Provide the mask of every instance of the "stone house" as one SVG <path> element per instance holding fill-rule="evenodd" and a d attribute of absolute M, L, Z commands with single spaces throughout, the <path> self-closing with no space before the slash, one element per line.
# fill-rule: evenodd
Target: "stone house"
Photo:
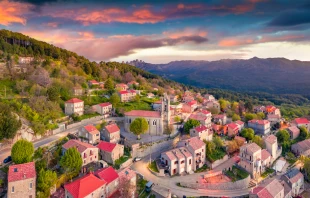
<path fill-rule="evenodd" d="M 232 123 L 227 124 L 228 135 L 229 137 L 236 136 L 239 132 L 239 126 L 236 124 L 232 122 Z"/>
<path fill-rule="evenodd" d="M 97 162 L 98 161 L 98 157 L 99 149 L 96 147 L 92 145 L 76 140 L 70 140 L 62 146 L 62 151 L 63 155 L 69 148 L 76 148 L 77 150 L 80 154 L 82 158 L 83 162 L 83 166 L 93 162 Z"/>
<path fill-rule="evenodd" d="M 253 119 L 248 122 L 248 127 L 253 129 L 257 135 L 257 133 L 260 134 L 265 135 L 269 133 L 270 133 L 270 122 L 267 120 L 259 120 Z"/>
<path fill-rule="evenodd" d="M 83 127 L 79 130 L 79 136 L 85 138 L 88 142 L 90 144 L 95 144 L 99 143 L 100 139 L 100 133 L 96 128 L 96 127 L 92 125 L 88 125 Z"/>
<path fill-rule="evenodd" d="M 83 95 L 83 88 L 79 87 L 73 87 L 72 90 L 73 95 L 75 96 L 79 96 Z"/>
<path fill-rule="evenodd" d="M 214 96 L 210 94 L 205 94 L 204 97 L 207 101 L 215 101 L 216 100 Z"/>
<path fill-rule="evenodd" d="M 192 101 L 184 103 L 182 107 L 183 112 L 187 113 L 191 113 L 193 112 L 198 108 L 197 101 L 193 100 Z"/>
<path fill-rule="evenodd" d="M 285 198 L 284 186 L 276 179 L 272 178 L 273 179 L 269 179 L 263 182 L 258 186 L 252 189 L 249 195 L 249 198 Z"/>
<path fill-rule="evenodd" d="M 269 105 L 267 107 L 266 105 L 265 111 L 267 115 L 278 115 L 281 119 L 281 114 L 280 109 L 275 107 L 276 106 Z"/>
<path fill-rule="evenodd" d="M 84 101 L 81 100 L 77 98 L 73 98 L 65 102 L 65 114 L 68 115 L 76 114 L 79 115 L 83 115 L 84 113 Z"/>
<path fill-rule="evenodd" d="M 101 115 L 107 115 L 111 114 L 112 110 L 112 104 L 108 102 L 104 102 L 106 103 L 97 104 L 96 107 L 96 112 L 100 114 Z"/>
<path fill-rule="evenodd" d="M 18 63 L 21 64 L 30 64 L 34 59 L 34 57 L 18 57 Z"/>
<path fill-rule="evenodd" d="M 300 134 L 300 129 L 296 126 L 291 126 L 287 128 L 288 133 L 289 132 L 291 140 L 292 139 L 296 139 Z"/>
<path fill-rule="evenodd" d="M 296 196 L 300 195 L 305 189 L 304 181 L 304 177 L 302 173 L 298 170 L 297 169 L 293 169 L 291 170 L 281 177 L 281 179 L 287 183 L 291 189 L 291 196 L 295 197 Z"/>
<path fill-rule="evenodd" d="M 239 166 L 240 166 L 248 172 L 249 172 L 252 178 L 258 178 L 264 171 L 265 173 L 265 169 L 271 165 L 271 157 L 270 153 L 266 150 L 262 150 L 256 143 L 249 143 L 251 144 L 246 144 L 240 147 L 240 151 L 239 155 L 241 159 L 240 158 Z"/>
<path fill-rule="evenodd" d="M 95 80 L 89 80 L 88 85 L 91 87 L 95 86 L 99 86 L 99 82 Z"/>
<path fill-rule="evenodd" d="M 137 95 L 135 90 L 122 90 L 124 91 L 119 91 L 118 94 L 120 98 L 121 102 L 128 102 L 134 100 L 136 96 Z"/>
<path fill-rule="evenodd" d="M 118 173 L 110 166 L 111 167 L 104 168 L 97 171 L 95 171 L 94 175 L 98 177 L 100 179 L 105 181 L 106 183 L 105 194 L 106 196 L 104 197 L 109 197 L 115 193 L 118 189 L 119 188 L 119 184 L 120 182 Z"/>
<path fill-rule="evenodd" d="M 137 187 L 136 189 L 137 179 L 137 175 L 135 171 L 134 171 L 130 168 L 126 168 L 124 169 L 118 173 L 120 182 L 120 185 L 122 188 L 123 184 L 121 183 L 126 183 L 128 180 L 130 183 L 130 188 L 132 191 L 132 197 L 130 198 L 134 198 L 136 197 L 136 193 Z"/>
<path fill-rule="evenodd" d="M 154 98 L 156 96 L 152 93 L 147 93 L 147 98 Z"/>
<path fill-rule="evenodd" d="M 226 114 L 217 114 L 219 115 L 214 115 L 213 120 L 214 123 L 217 123 L 221 125 L 226 125 L 227 121 L 227 117 Z"/>
<path fill-rule="evenodd" d="M 214 108 L 220 110 L 220 105 L 218 101 L 214 100 L 215 101 L 208 101 L 205 103 L 203 104 L 207 107 L 205 108 L 211 109 L 209 108 Z"/>
<path fill-rule="evenodd" d="M 257 113 L 261 112 L 265 113 L 266 111 L 265 112 L 266 108 L 265 106 L 255 106 L 253 109 L 254 113 Z"/>
<path fill-rule="evenodd" d="M 189 117 L 189 119 L 191 119 L 199 121 L 201 125 L 203 125 L 207 127 L 211 127 L 211 115 L 205 115 L 201 113 L 197 113 L 195 114 L 191 114 Z"/>
<path fill-rule="evenodd" d="M 139 83 L 135 81 L 132 81 L 127 83 L 128 87 L 132 87 L 133 85 L 138 86 L 139 86 Z"/>
<path fill-rule="evenodd" d="M 99 150 L 101 158 L 101 159 L 110 164 L 114 164 L 116 160 L 123 156 L 124 154 L 124 146 L 116 143 L 112 143 L 104 141 L 101 141 L 97 146 Z"/>
<path fill-rule="evenodd" d="M 298 127 L 299 128 L 303 126 L 309 130 L 310 128 L 310 121 L 306 118 L 295 118 L 291 124 L 292 125 L 294 125 Z"/>
<path fill-rule="evenodd" d="M 272 162 L 276 159 L 281 155 L 282 151 L 281 147 L 278 145 L 277 138 L 275 135 L 271 134 L 272 135 L 269 135 L 263 138 L 267 151 L 271 154 L 272 158 Z"/>
<path fill-rule="evenodd" d="M 292 145 L 291 148 L 292 152 L 297 156 L 303 155 L 306 156 L 310 156 L 310 139 L 305 139 L 307 140 L 304 140 L 300 142 L 298 142 Z"/>
<path fill-rule="evenodd" d="M 235 124 L 237 124 L 239 129 L 239 132 L 241 132 L 241 131 L 244 127 L 244 122 L 243 122 L 239 120 L 235 121 Z"/>
<path fill-rule="evenodd" d="M 125 91 L 129 89 L 128 85 L 127 85 L 123 83 L 119 83 L 121 84 L 116 84 L 115 88 L 117 89 L 115 90 L 121 91 Z"/>
<path fill-rule="evenodd" d="M 83 176 L 84 177 L 79 178 L 72 182 L 64 185 L 65 191 L 65 198 L 70 198 L 95 197 L 106 197 L 106 188 L 107 182 L 104 180 L 102 180 L 95 176 L 91 173 L 88 174 Z"/>
<path fill-rule="evenodd" d="M 102 132 L 103 138 L 105 141 L 113 143 L 118 143 L 120 140 L 120 130 L 116 123 L 115 125 L 114 123 L 112 124 L 106 125 L 103 130 Z"/>
<path fill-rule="evenodd" d="M 176 95 L 170 95 L 170 101 L 175 103 L 178 102 L 178 96 Z"/>
<path fill-rule="evenodd" d="M 190 129 L 190 136 L 193 137 L 199 137 L 200 140 L 212 141 L 213 133 L 213 132 L 209 127 L 208 129 L 205 125 L 202 125 L 198 126 L 192 129 Z"/>
<path fill-rule="evenodd" d="M 35 163 L 33 162 L 28 162 L 30 163 L 18 164 L 9 166 L 8 175 L 8 183 L 7 198 L 20 198 L 24 197 L 35 198 L 36 196 L 36 176 Z"/>

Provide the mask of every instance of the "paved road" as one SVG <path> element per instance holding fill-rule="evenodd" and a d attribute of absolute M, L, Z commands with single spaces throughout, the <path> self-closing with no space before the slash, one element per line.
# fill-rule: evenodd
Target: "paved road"
<path fill-rule="evenodd" d="M 179 197 L 183 197 L 183 195 L 190 196 L 209 196 L 220 197 L 224 196 L 233 197 L 237 196 L 248 195 L 250 190 L 251 189 L 233 190 L 225 190 L 227 191 L 219 190 L 205 190 L 185 188 L 177 186 L 176 184 L 181 181 L 196 181 L 204 175 L 203 173 L 197 173 L 189 175 L 172 177 L 158 177 L 154 175 L 147 169 L 147 165 L 149 161 L 149 156 L 145 156 L 141 161 L 135 163 L 131 166 L 133 170 L 134 170 L 143 175 L 146 180 L 151 181 L 155 184 L 163 187 L 168 188 L 171 190 L 172 194 L 176 195 Z M 160 155 L 160 153 L 153 153 L 152 156 L 154 158 Z"/>

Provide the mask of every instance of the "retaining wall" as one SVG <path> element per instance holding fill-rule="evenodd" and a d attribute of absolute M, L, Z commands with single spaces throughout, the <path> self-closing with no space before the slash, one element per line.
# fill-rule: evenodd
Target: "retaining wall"
<path fill-rule="evenodd" d="M 206 161 L 206 162 L 208 166 L 209 167 L 213 169 L 218 166 L 225 162 L 229 159 L 228 155 L 225 155 L 222 159 L 218 160 L 217 160 L 212 163 L 207 160 Z"/>

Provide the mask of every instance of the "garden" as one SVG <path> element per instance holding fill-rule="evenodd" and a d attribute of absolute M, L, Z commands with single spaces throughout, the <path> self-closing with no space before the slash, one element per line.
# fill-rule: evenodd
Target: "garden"
<path fill-rule="evenodd" d="M 232 170 L 226 171 L 225 173 L 233 182 L 235 181 L 244 179 L 248 177 L 249 175 L 249 173 L 244 170 L 241 169 L 235 166 L 234 167 L 233 165 Z"/>

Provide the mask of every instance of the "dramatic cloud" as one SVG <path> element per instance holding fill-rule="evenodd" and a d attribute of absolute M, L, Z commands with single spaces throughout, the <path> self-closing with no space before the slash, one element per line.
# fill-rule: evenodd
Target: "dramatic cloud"
<path fill-rule="evenodd" d="M 19 23 L 25 25 L 26 25 L 26 21 L 27 21 L 23 16 L 24 13 L 28 12 L 31 6 L 29 4 L 25 4 L 16 2 L 11 2 L 7 0 L 2 0 L 4 1 L 0 1 L 0 24 L 7 26 L 13 23 Z"/>
<path fill-rule="evenodd" d="M 295 11 L 286 12 L 281 14 L 270 21 L 269 24 L 271 26 L 293 26 L 310 23 L 310 8 L 309 10 L 301 11 L 293 10 Z"/>

